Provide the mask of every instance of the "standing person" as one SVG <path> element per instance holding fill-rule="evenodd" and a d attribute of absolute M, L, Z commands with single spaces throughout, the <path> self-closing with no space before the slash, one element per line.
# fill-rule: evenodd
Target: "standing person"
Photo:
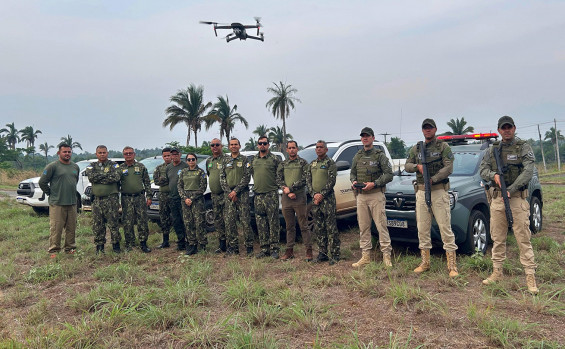
<path fill-rule="evenodd" d="M 282 211 L 286 225 L 286 240 L 287 238 L 286 250 L 281 259 L 286 260 L 294 258 L 294 253 L 293 249 L 296 237 L 296 226 L 295 213 L 297 215 L 306 251 L 306 260 L 309 261 L 313 260 L 311 234 L 307 222 L 307 202 L 306 183 L 308 163 L 298 155 L 298 146 L 296 141 L 287 141 L 287 153 L 289 158 L 279 164 L 277 171 L 277 181 L 279 188 L 283 191 L 282 198 Z"/>
<path fill-rule="evenodd" d="M 65 242 L 64 249 L 66 253 L 73 254 L 76 248 L 75 239 L 77 216 L 77 202 L 76 187 L 80 171 L 78 165 L 71 161 L 72 149 L 67 143 L 60 143 L 57 154 L 59 159 L 46 166 L 39 181 L 39 185 L 43 192 L 48 196 L 50 225 L 49 252 L 52 258 L 61 250 L 61 240 L 63 229 L 65 232 Z"/>
<path fill-rule="evenodd" d="M 135 152 L 132 147 L 127 146 L 123 150 L 123 154 L 125 162 L 120 164 L 121 180 L 120 179 L 122 212 L 125 242 L 125 248 L 128 252 L 132 247 L 136 245 L 134 226 L 137 225 L 138 237 L 140 244 L 140 248 L 145 254 L 152 251 L 147 245 L 147 241 L 149 233 L 148 224 L 147 208 L 151 203 L 152 193 L 150 180 L 148 172 L 145 166 L 141 163 L 135 160 Z"/>
<path fill-rule="evenodd" d="M 223 149 L 220 139 L 214 138 L 210 143 L 212 154 L 212 156 L 206 160 L 206 171 L 209 178 L 209 183 L 211 194 L 214 216 L 214 227 L 219 239 L 219 247 L 215 251 L 215 253 L 219 253 L 226 252 L 226 238 L 224 218 L 225 202 L 225 195 L 220 182 L 220 174 L 222 170 L 224 153 L 223 155 Z"/>
<path fill-rule="evenodd" d="M 278 189 L 276 179 L 276 173 L 280 160 L 269 151 L 269 142 L 267 136 L 260 136 L 257 143 L 260 151 L 253 158 L 251 162 L 250 171 L 254 181 L 254 185 L 253 190 L 255 194 L 254 199 L 254 206 L 261 251 L 255 258 L 263 258 L 270 255 L 273 259 L 279 259 L 279 248 L 278 244 L 280 237 L 279 206 Z"/>
<path fill-rule="evenodd" d="M 118 195 L 119 191 L 118 186 L 121 177 L 118 164 L 108 159 L 108 154 L 107 147 L 103 145 L 99 145 L 96 149 L 96 154 L 98 161 L 92 162 L 86 169 L 86 174 L 92 185 L 92 193 L 93 199 L 92 206 L 94 241 L 96 248 L 96 254 L 104 253 L 104 246 L 106 242 L 106 224 L 109 228 L 114 252 L 120 253 L 120 241 L 121 239 L 118 222 L 119 218 L 119 199 Z"/>
<path fill-rule="evenodd" d="M 162 148 L 162 157 L 164 162 L 156 167 L 153 174 L 154 183 L 159 186 L 159 209 L 160 225 L 163 236 L 163 242 L 156 248 L 166 248 L 170 247 L 169 240 L 169 236 L 172 223 L 169 193 L 170 193 L 169 185 L 166 174 L 166 166 L 171 163 L 172 159 L 171 158 L 170 147 Z"/>
<path fill-rule="evenodd" d="M 439 227 L 444 249 L 447 257 L 447 267 L 450 277 L 459 276 L 456 263 L 456 249 L 455 238 L 451 228 L 451 220 L 450 201 L 448 192 L 449 188 L 449 176 L 453 171 L 453 155 L 449 145 L 436 137 L 436 124 L 434 120 L 428 118 L 423 121 L 422 130 L 425 140 L 425 153 L 431 188 L 431 207 L 427 206 L 425 197 L 424 170 L 420 153 L 419 144 L 412 146 L 404 168 L 408 172 L 417 172 L 416 213 L 419 243 L 422 260 L 420 265 L 413 271 L 418 274 L 427 271 L 430 267 L 431 231 L 432 213 Z"/>
<path fill-rule="evenodd" d="M 230 155 L 223 158 L 224 161 L 220 175 L 220 180 L 225 196 L 225 209 L 226 207 L 225 220 L 227 250 L 226 254 L 230 255 L 235 254 L 239 254 L 239 243 L 237 226 L 242 226 L 247 256 L 250 257 L 253 255 L 253 235 L 250 224 L 249 189 L 250 174 L 248 161 L 245 155 L 240 154 L 240 143 L 238 139 L 232 137 L 229 142 Z"/>
<path fill-rule="evenodd" d="M 317 155 L 317 159 L 313 160 L 309 167 L 307 175 L 307 184 L 310 195 L 313 199 L 312 204 L 312 210 L 314 222 L 314 229 L 318 242 L 319 252 L 315 262 L 320 263 L 329 260 L 329 264 L 332 265 L 338 262 L 340 257 L 340 245 L 339 232 L 337 228 L 336 217 L 336 202 L 334 188 L 336 181 L 337 171 L 335 162 L 326 155 L 328 150 L 326 142 L 322 140 L 317 141 L 315 150 Z"/>
<path fill-rule="evenodd" d="M 183 215 L 181 197 L 180 197 L 177 184 L 178 184 L 179 175 L 183 169 L 188 167 L 187 163 L 181 161 L 181 155 L 178 149 L 173 147 L 171 150 L 171 163 L 166 168 L 166 179 L 169 184 L 169 201 L 173 226 L 177 236 L 177 250 L 182 251 L 186 249 L 186 234 L 183 219 Z"/>
<path fill-rule="evenodd" d="M 390 237 L 387 226 L 385 189 L 387 183 L 393 180 L 392 170 L 389 159 L 383 151 L 373 146 L 375 138 L 373 130 L 369 127 L 364 127 L 360 133 L 363 149 L 359 150 L 353 158 L 350 177 L 356 195 L 358 224 L 360 229 L 360 245 L 362 252 L 362 258 L 357 262 L 352 264 L 353 267 L 360 267 L 370 263 L 370 254 L 372 247 L 371 224 L 374 219 L 379 235 L 379 242 L 383 258 L 383 262 L 386 267 L 392 267 L 391 253 L 392 249 Z M 356 189 L 355 185 L 363 185 Z"/>
<path fill-rule="evenodd" d="M 536 267 L 533 250 L 531 244 L 531 232 L 529 228 L 530 207 L 526 199 L 528 195 L 527 186 L 533 175 L 535 158 L 531 146 L 525 141 L 515 137 L 516 126 L 511 116 L 502 116 L 498 122 L 498 131 L 502 138 L 502 142 L 495 142 L 486 153 L 482 160 L 480 167 L 480 173 L 483 180 L 492 182 L 493 186 L 489 189 L 492 199 L 490 207 L 490 231 L 493 242 L 492 252 L 493 272 L 488 278 L 482 281 L 485 285 L 494 283 L 503 278 L 503 263 L 506 258 L 506 240 L 509 227 L 505 212 L 505 206 L 501 194 L 501 179 L 497 171 L 496 161 L 494 155 L 494 147 L 498 147 L 500 151 L 500 157 L 503 167 L 503 179 L 506 185 L 513 222 L 512 229 L 518 245 L 520 254 L 520 261 L 525 270 L 526 278 L 526 284 L 530 293 L 537 294 L 538 290 L 535 278 L 535 271 Z"/>
<path fill-rule="evenodd" d="M 186 255 L 192 255 L 197 253 L 198 249 L 205 251 L 207 243 L 207 238 L 205 234 L 204 221 L 204 195 L 207 185 L 207 178 L 205 172 L 197 166 L 197 156 L 193 153 L 187 153 L 186 160 L 188 167 L 183 169 L 179 175 L 178 182 L 178 191 L 181 199 L 183 211 L 183 219 L 187 236 L 188 245 Z"/>

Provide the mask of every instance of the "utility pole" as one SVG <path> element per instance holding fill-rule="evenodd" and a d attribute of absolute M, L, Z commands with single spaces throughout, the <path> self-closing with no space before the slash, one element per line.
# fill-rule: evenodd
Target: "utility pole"
<path fill-rule="evenodd" d="M 556 124 L 556 120 L 554 117 L 554 126 L 555 136 L 556 144 L 555 142 L 557 158 L 558 168 L 559 173 L 561 170 L 560 161 L 559 146 L 559 142 L 557 130 Z"/>
<path fill-rule="evenodd" d="M 538 126 L 538 132 L 540 144 L 542 157 L 543 161 L 544 168 L 544 172 L 547 172 L 546 163 L 543 149 L 543 145 L 541 137 L 541 131 L 540 133 L 539 123 Z"/>
<path fill-rule="evenodd" d="M 385 146 L 387 146 L 387 136 L 391 134 L 386 133 L 382 133 L 379 135 L 383 135 L 385 137 L 384 144 L 385 142 Z"/>

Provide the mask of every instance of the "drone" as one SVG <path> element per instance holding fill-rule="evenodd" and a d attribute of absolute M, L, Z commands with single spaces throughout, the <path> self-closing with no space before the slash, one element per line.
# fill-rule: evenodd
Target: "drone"
<path fill-rule="evenodd" d="M 263 26 L 260 22 L 261 17 L 255 17 L 256 25 L 244 25 L 240 23 L 236 23 L 226 24 L 214 22 L 204 21 L 200 21 L 201 24 L 213 25 L 214 31 L 217 37 L 217 29 L 232 29 L 234 33 L 229 33 L 225 38 L 227 42 L 237 39 L 243 40 L 250 39 L 264 41 L 264 36 L 262 32 L 260 34 L 259 29 Z M 254 36 L 247 34 L 246 29 L 250 29 L 253 28 L 257 28 L 257 36 Z"/>

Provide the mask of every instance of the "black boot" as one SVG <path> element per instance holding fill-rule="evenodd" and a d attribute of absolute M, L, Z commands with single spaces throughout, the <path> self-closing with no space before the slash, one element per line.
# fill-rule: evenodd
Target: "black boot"
<path fill-rule="evenodd" d="M 133 246 L 132 243 L 128 242 L 125 242 L 124 249 L 126 252 L 130 252 L 131 251 L 133 247 L 131 246 Z"/>
<path fill-rule="evenodd" d="M 226 240 L 219 240 L 219 245 L 218 249 L 215 250 L 215 253 L 218 254 L 224 252 L 226 252 Z"/>
<path fill-rule="evenodd" d="M 121 253 L 120 245 L 119 242 L 117 243 L 112 244 L 113 252 L 116 253 Z"/>
<path fill-rule="evenodd" d="M 151 252 L 151 250 L 147 245 L 146 241 L 140 241 L 140 247 L 141 251 L 145 252 L 143 253 L 147 253 Z"/>
<path fill-rule="evenodd" d="M 271 254 L 270 254 L 273 259 L 279 259 L 279 254 L 277 250 L 271 251 Z"/>
<path fill-rule="evenodd" d="M 325 254 L 320 252 L 317 257 L 315 261 L 317 263 L 319 263 L 324 262 L 329 260 L 328 256 Z"/>
<path fill-rule="evenodd" d="M 157 247 L 159 249 L 166 248 L 170 247 L 169 240 L 169 234 L 163 234 L 163 240 L 162 244 Z"/>
<path fill-rule="evenodd" d="M 99 254 L 105 254 L 104 250 L 104 246 L 103 244 L 101 245 L 97 245 L 96 248 L 96 252 L 97 256 Z"/>
<path fill-rule="evenodd" d="M 226 254 L 225 254 L 226 256 L 237 255 L 239 254 L 239 249 L 237 248 L 233 248 L 231 247 L 226 250 Z"/>
<path fill-rule="evenodd" d="M 204 252 L 206 251 L 206 246 L 208 245 L 202 244 L 198 244 L 198 250 Z"/>
<path fill-rule="evenodd" d="M 246 250 L 247 257 L 252 257 L 253 255 L 253 247 L 247 247 Z"/>
<path fill-rule="evenodd" d="M 188 255 L 193 255 L 197 253 L 198 252 L 197 245 L 189 245 L 187 249 L 185 254 Z"/>
<path fill-rule="evenodd" d="M 186 249 L 186 245 L 185 241 L 181 241 L 177 242 L 177 250 L 180 251 L 184 251 Z"/>

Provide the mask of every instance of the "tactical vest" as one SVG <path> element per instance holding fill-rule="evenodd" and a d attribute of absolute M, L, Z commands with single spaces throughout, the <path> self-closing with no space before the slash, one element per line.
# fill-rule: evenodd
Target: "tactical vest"
<path fill-rule="evenodd" d="M 323 160 L 316 159 L 312 162 L 310 167 L 312 179 L 312 187 L 315 193 L 319 193 L 327 184 L 329 177 L 330 162 L 331 160 L 328 156 Z"/>
<path fill-rule="evenodd" d="M 166 164 L 164 165 L 160 165 L 157 170 L 159 171 L 159 176 L 162 178 L 166 178 L 167 175 L 166 170 Z M 159 191 L 165 193 L 171 192 L 168 184 L 166 185 L 159 186 Z"/>
<path fill-rule="evenodd" d="M 444 149 L 444 144 L 442 140 L 436 140 L 436 143 L 431 143 L 425 146 L 426 160 L 429 176 L 432 177 L 436 175 L 444 166 L 442 162 L 442 153 Z M 416 144 L 416 156 L 418 164 L 422 164 L 422 160 L 420 154 L 420 144 Z M 424 184 L 424 178 L 422 174 L 417 170 L 417 184 Z M 444 178 L 446 179 L 434 184 L 445 183 L 449 183 L 449 178 Z"/>
<path fill-rule="evenodd" d="M 231 190 L 234 188 L 240 183 L 244 173 L 244 166 L 246 166 L 243 155 L 239 155 L 236 159 L 229 156 L 228 161 L 226 161 L 224 170 L 226 174 L 226 181 Z"/>
<path fill-rule="evenodd" d="M 303 170 L 302 165 L 299 158 L 295 160 L 289 161 L 284 164 L 284 169 L 283 169 L 285 185 L 288 187 L 292 187 L 292 184 L 302 179 Z"/>
<path fill-rule="evenodd" d="M 274 155 L 270 154 L 262 158 L 257 155 L 253 158 L 253 162 L 252 164 L 253 168 L 254 190 L 255 192 L 260 194 L 269 192 L 274 191 L 278 189 L 276 182 L 276 174 L 277 166 L 276 161 Z"/>
<path fill-rule="evenodd" d="M 137 162 L 130 166 L 127 166 L 125 163 L 120 166 L 121 178 L 121 192 L 127 194 L 136 194 L 141 193 L 144 189 L 142 178 L 142 167 Z"/>
<path fill-rule="evenodd" d="M 201 178 L 204 174 L 200 168 L 196 167 L 194 170 L 190 170 L 189 168 L 183 169 L 180 175 L 183 181 L 183 191 L 192 191 L 200 189 L 200 182 Z"/>
<path fill-rule="evenodd" d="M 220 174 L 222 167 L 222 154 L 216 158 L 208 158 L 207 163 L 207 171 L 209 174 L 209 181 L 210 191 L 215 194 L 219 194 L 223 192 L 220 182 Z"/>
<path fill-rule="evenodd" d="M 503 168 L 505 182 L 507 186 L 512 185 L 523 170 L 522 157 L 522 146 L 526 143 L 524 140 L 518 139 L 513 145 L 507 145 L 503 144 L 500 148 L 500 140 L 493 143 L 492 147 L 499 147 Z M 493 170 L 497 168 L 493 149 L 490 149 L 490 163 Z"/>
<path fill-rule="evenodd" d="M 380 154 L 383 152 L 379 149 L 374 148 L 367 154 L 365 150 L 361 150 L 355 155 L 356 161 L 356 168 L 357 182 L 362 183 L 369 182 L 373 182 L 383 175 L 383 171 L 380 164 L 379 160 Z"/>
<path fill-rule="evenodd" d="M 112 194 L 116 194 L 119 192 L 118 187 L 118 183 L 116 182 L 114 183 L 106 184 L 96 183 L 92 183 L 92 195 L 99 197 L 104 197 L 108 196 Z M 93 167 L 93 171 L 102 171 L 107 173 L 111 171 L 111 167 L 116 165 L 115 163 L 107 162 L 105 166 L 101 167 L 99 162 L 94 162 L 90 165 Z"/>

